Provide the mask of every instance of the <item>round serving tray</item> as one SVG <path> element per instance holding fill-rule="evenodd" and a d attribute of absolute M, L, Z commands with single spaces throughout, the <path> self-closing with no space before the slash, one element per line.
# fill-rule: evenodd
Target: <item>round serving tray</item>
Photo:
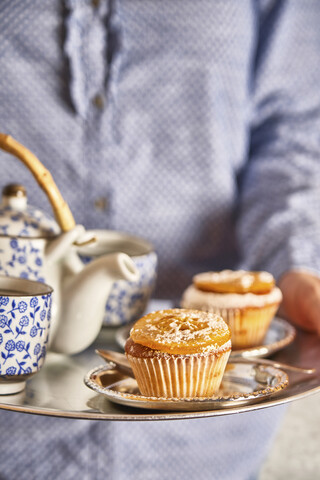
<path fill-rule="evenodd" d="M 229 408 L 215 408 L 177 411 L 172 409 L 166 410 L 154 410 L 117 404 L 109 400 L 105 395 L 92 390 L 85 385 L 83 380 L 88 371 L 95 369 L 101 364 L 101 358 L 95 353 L 95 349 L 119 350 L 115 340 L 115 329 L 107 329 L 103 328 L 94 345 L 80 355 L 70 356 L 48 353 L 43 369 L 27 381 L 25 390 L 15 395 L 0 395 L 0 408 L 12 411 L 52 416 L 82 419 L 93 419 L 119 421 L 166 420 L 196 418 L 228 415 L 243 412 L 247 412 L 290 402 L 320 391 L 320 339 L 315 335 L 298 331 L 295 340 L 288 346 L 279 351 L 271 359 L 300 367 L 316 367 L 316 372 L 311 375 L 286 371 L 289 378 L 288 386 L 271 395 L 256 399 L 249 403 L 235 403 Z"/>

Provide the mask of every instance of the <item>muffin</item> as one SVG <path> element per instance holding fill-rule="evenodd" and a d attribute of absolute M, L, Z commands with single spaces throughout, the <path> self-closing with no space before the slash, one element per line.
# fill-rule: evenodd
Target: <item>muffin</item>
<path fill-rule="evenodd" d="M 185 308 L 193 308 L 215 313 L 221 316 L 230 327 L 232 346 L 233 350 L 249 348 L 261 345 L 271 322 L 277 310 L 282 299 L 281 290 L 275 286 L 275 280 L 269 272 L 250 272 L 242 270 L 235 271 L 225 270 L 220 272 L 207 272 L 196 275 L 193 279 L 193 284 L 187 288 L 182 297 L 181 306 Z"/>
<path fill-rule="evenodd" d="M 228 327 L 221 317 L 215 314 L 202 311 L 183 309 L 169 309 L 154 312 L 146 315 L 136 322 L 130 332 L 130 337 L 125 344 L 125 351 L 142 395 L 150 397 L 175 398 L 211 397 L 218 391 L 231 349 L 230 332 Z"/>

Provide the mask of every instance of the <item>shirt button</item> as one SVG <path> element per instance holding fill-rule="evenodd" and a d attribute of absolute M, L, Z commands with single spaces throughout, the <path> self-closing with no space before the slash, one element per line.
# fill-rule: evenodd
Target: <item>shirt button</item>
<path fill-rule="evenodd" d="M 100 5 L 100 0 L 91 0 L 91 4 L 93 8 L 98 8 Z"/>
<path fill-rule="evenodd" d="M 102 110 L 104 108 L 105 104 L 105 100 L 102 94 L 98 94 L 96 95 L 95 95 L 92 101 L 93 101 L 93 105 L 98 109 Z"/>
<path fill-rule="evenodd" d="M 103 197 L 100 197 L 96 199 L 94 203 L 95 209 L 102 212 L 107 210 L 108 204 L 107 198 Z"/>

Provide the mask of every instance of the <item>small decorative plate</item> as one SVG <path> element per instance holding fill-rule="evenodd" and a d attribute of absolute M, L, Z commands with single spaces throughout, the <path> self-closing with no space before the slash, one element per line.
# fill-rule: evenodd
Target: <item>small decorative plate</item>
<path fill-rule="evenodd" d="M 249 358 L 256 357 L 260 358 L 269 356 L 289 345 L 294 339 L 296 334 L 296 330 L 290 323 L 283 319 L 275 316 L 272 321 L 263 343 L 261 346 L 254 347 L 242 350 L 236 350 L 231 352 L 230 358 L 242 357 Z M 118 345 L 123 349 L 133 324 L 129 324 L 118 329 L 116 333 L 115 339 Z"/>
<path fill-rule="evenodd" d="M 96 368 L 87 373 L 84 379 L 85 384 L 93 390 L 104 395 L 112 402 L 130 407 L 149 409 L 177 411 L 195 411 L 221 409 L 254 403 L 273 395 L 288 385 L 288 376 L 284 371 L 270 366 L 260 365 L 253 361 L 243 364 L 234 362 L 227 365 L 222 384 L 217 396 L 210 398 L 201 398 L 183 399 L 147 397 L 140 394 L 136 381 L 132 378 L 127 377 L 114 370 L 114 366 L 111 362 Z"/>

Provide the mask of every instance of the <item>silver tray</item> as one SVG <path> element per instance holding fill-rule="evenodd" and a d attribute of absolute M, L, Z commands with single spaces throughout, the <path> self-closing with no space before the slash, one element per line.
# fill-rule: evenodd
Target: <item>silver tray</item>
<path fill-rule="evenodd" d="M 84 381 L 87 386 L 93 390 L 106 396 L 107 399 L 117 404 L 144 409 L 178 411 L 196 411 L 229 408 L 236 406 L 251 404 L 275 394 L 288 385 L 288 375 L 282 370 L 269 366 L 258 365 L 254 360 L 250 364 L 228 363 L 220 389 L 216 396 L 211 398 L 188 398 L 184 399 L 145 397 L 140 392 L 136 380 L 126 377 L 114 370 L 114 366 L 110 363 L 93 369 L 85 376 Z"/>
<path fill-rule="evenodd" d="M 261 346 L 254 347 L 246 349 L 232 351 L 230 357 L 235 358 L 241 356 L 247 358 L 257 357 L 261 358 L 269 356 L 279 351 L 292 343 L 296 335 L 296 329 L 287 321 L 278 317 L 274 317 L 272 321 L 263 343 Z M 129 336 L 133 323 L 119 328 L 116 333 L 116 341 L 119 347 L 123 349 L 126 341 Z"/>
<path fill-rule="evenodd" d="M 308 375 L 288 371 L 289 383 L 287 387 L 275 393 L 248 404 L 235 404 L 229 408 L 213 408 L 209 410 L 185 411 L 140 409 L 114 403 L 108 400 L 106 396 L 92 390 L 84 384 L 83 379 L 87 372 L 99 366 L 102 361 L 95 352 L 96 348 L 119 350 L 115 338 L 116 328 L 103 328 L 94 345 L 86 351 L 74 356 L 67 356 L 49 353 L 42 370 L 27 381 L 25 390 L 15 395 L 0 395 L 0 408 L 18 412 L 82 419 L 95 419 L 113 421 L 136 421 L 167 420 L 208 417 L 235 414 L 241 412 L 256 410 L 290 402 L 320 391 L 320 339 L 315 335 L 298 331 L 295 340 L 289 345 L 276 353 L 272 358 L 277 361 L 301 367 L 316 367 L 316 374 Z"/>

